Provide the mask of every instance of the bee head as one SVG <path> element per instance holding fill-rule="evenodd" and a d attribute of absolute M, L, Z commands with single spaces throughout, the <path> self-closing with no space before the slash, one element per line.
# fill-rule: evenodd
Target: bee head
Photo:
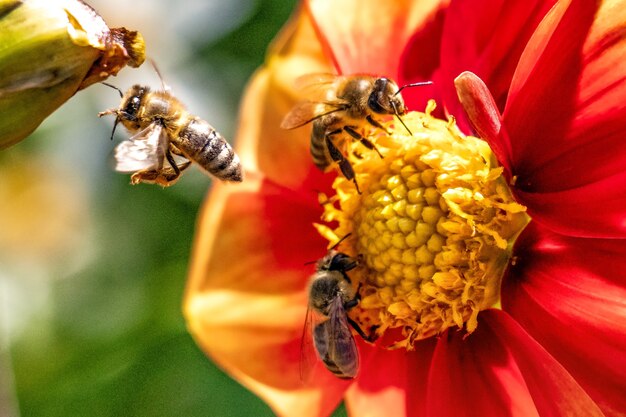
<path fill-rule="evenodd" d="M 323 266 L 325 270 L 332 271 L 346 272 L 354 269 L 358 265 L 358 261 L 343 253 L 332 250 L 324 259 L 327 259 Z"/>
<path fill-rule="evenodd" d="M 123 97 L 119 112 L 119 116 L 124 120 L 135 121 L 137 120 L 137 115 L 145 96 L 149 91 L 149 87 L 137 85 L 133 85 L 126 93 Z"/>
<path fill-rule="evenodd" d="M 373 88 L 368 99 L 368 105 L 373 112 L 381 114 L 404 115 L 407 110 L 402 97 L 398 92 L 399 88 L 395 82 L 387 78 L 379 78 L 375 80 Z"/>

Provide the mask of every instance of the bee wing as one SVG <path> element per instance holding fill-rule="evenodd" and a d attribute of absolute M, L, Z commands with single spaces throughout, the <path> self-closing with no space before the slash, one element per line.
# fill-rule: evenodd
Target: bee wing
<path fill-rule="evenodd" d="M 334 85 L 344 77 L 328 73 L 311 73 L 298 77 L 295 82 L 296 88 L 306 99 L 296 104 L 284 118 L 281 124 L 281 128 L 286 129 L 293 129 L 304 125 L 318 118 L 331 113 L 342 110 L 346 104 L 343 100 L 336 99 Z"/>
<path fill-rule="evenodd" d="M 315 351 L 313 336 L 313 332 L 315 328 L 322 320 L 322 316 L 310 307 L 308 307 L 301 340 L 300 357 L 300 375 L 301 381 L 305 383 L 311 380 L 312 375 L 318 361 Z"/>
<path fill-rule="evenodd" d="M 312 95 L 320 92 L 324 92 L 345 77 L 329 73 L 308 73 L 310 74 L 305 74 L 296 78 L 295 83 L 295 88 L 305 94 L 310 94 Z M 316 98 L 320 99 L 323 97 L 318 97 Z"/>
<path fill-rule="evenodd" d="M 117 145 L 114 152 L 114 156 L 116 161 L 115 170 L 124 173 L 140 171 L 141 170 L 158 168 L 162 163 L 169 141 L 165 130 L 159 123 L 153 123 L 130 138 Z"/>
<path fill-rule="evenodd" d="M 343 101 L 338 100 L 326 102 L 320 102 L 305 100 L 296 104 L 283 119 L 280 126 L 283 129 L 294 129 L 305 125 L 321 117 L 344 109 L 345 105 Z"/>
<path fill-rule="evenodd" d="M 320 325 L 326 325 L 328 334 L 328 352 L 326 352 L 327 357 L 334 358 L 334 362 L 337 367 L 345 377 L 352 378 L 356 376 L 359 366 L 359 361 L 358 350 L 348 322 L 346 312 L 343 306 L 343 301 L 339 295 L 332 302 L 329 314 L 329 319 Z"/>

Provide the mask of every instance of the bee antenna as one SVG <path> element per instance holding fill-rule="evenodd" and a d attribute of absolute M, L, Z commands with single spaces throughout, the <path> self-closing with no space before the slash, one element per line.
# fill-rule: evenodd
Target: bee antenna
<path fill-rule="evenodd" d="M 343 237 L 328 250 L 333 250 L 346 239 L 353 233 L 348 233 Z M 309 261 L 304 263 L 304 265 L 310 265 L 318 262 L 318 260 L 313 260 L 315 261 Z"/>
<path fill-rule="evenodd" d="M 332 250 L 333 250 L 340 245 L 343 241 L 349 237 L 352 233 L 348 233 L 343 237 L 329 249 Z"/>
<path fill-rule="evenodd" d="M 392 101 L 391 100 L 391 104 L 394 110 L 394 113 L 397 118 L 407 131 L 411 137 L 413 134 L 406 124 L 404 122 L 400 116 L 400 115 L 394 102 Z"/>
<path fill-rule="evenodd" d="M 120 98 L 123 98 L 123 94 L 122 90 L 115 86 L 111 84 L 105 82 L 101 82 L 101 84 L 102 84 L 109 87 L 114 89 L 117 90 L 120 95 Z"/>
<path fill-rule="evenodd" d="M 157 74 L 161 82 L 163 90 L 166 91 L 170 91 L 171 89 L 169 86 L 165 84 L 164 79 L 155 61 L 151 58 L 149 58 L 149 61 L 152 66 Z"/>
<path fill-rule="evenodd" d="M 110 138 L 111 142 L 113 140 L 115 131 L 116 131 L 116 128 L 120 121 L 120 118 L 119 113 L 116 112 L 116 117 L 112 131 Z"/>
<path fill-rule="evenodd" d="M 431 81 L 426 81 L 424 82 L 420 82 L 412 83 L 401 86 L 398 90 L 394 95 L 398 95 L 403 89 L 408 88 L 427 85 L 431 85 L 434 83 Z"/>

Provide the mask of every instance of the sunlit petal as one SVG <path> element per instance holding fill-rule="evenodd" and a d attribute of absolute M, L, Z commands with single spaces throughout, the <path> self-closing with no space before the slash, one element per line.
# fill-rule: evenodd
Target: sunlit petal
<path fill-rule="evenodd" d="M 323 55 L 307 14 L 299 12 L 291 20 L 269 50 L 266 63 L 255 75 L 246 90 L 240 111 L 240 119 L 236 142 L 236 147 L 246 171 L 259 171 L 276 183 L 292 187 L 300 187 L 308 174 L 311 163 L 308 143 L 310 133 L 308 129 L 285 130 L 280 128 L 281 120 L 301 97 L 295 87 L 295 79 L 308 72 L 330 72 L 331 70 Z"/>
<path fill-rule="evenodd" d="M 511 164 L 511 152 L 510 145 L 506 132 L 502 130 L 502 117 L 492 96 L 486 84 L 477 76 L 471 72 L 467 71 L 460 74 L 454 81 L 459 101 L 470 123 L 479 136 L 490 144 L 491 148 L 501 164 L 509 171 Z"/>
<path fill-rule="evenodd" d="M 626 72 L 622 69 L 626 54 L 626 32 L 624 28 L 626 13 L 623 3 L 616 1 L 590 2 L 559 2 L 533 36 L 522 57 L 511 88 L 510 99 L 504 114 L 504 124 L 513 139 L 514 171 L 519 180 L 517 187 L 530 192 L 559 191 L 592 183 L 622 171 L 626 160 L 626 145 L 622 137 L 626 127 Z"/>
<path fill-rule="evenodd" d="M 300 377 L 299 366 L 301 341 L 307 303 L 305 289 L 311 270 L 305 263 L 320 257 L 319 249 L 325 245 L 312 226 L 307 228 L 300 227 L 301 216 L 309 217 L 309 223 L 318 218 L 315 193 L 311 193 L 311 205 L 307 198 L 256 176 L 239 185 L 219 185 L 214 188 L 199 223 L 199 232 L 194 247 L 194 255 L 185 300 L 185 313 L 191 333 L 204 350 L 222 367 L 241 382 L 266 400 L 281 415 L 302 408 L 299 415 L 310 416 L 327 415 L 340 401 L 342 390 L 327 391 L 319 389 L 334 384 L 337 379 L 332 376 L 314 380 L 314 385 L 305 387 Z M 300 216 L 291 216 L 293 210 L 298 212 Z"/>
<path fill-rule="evenodd" d="M 442 36 L 441 53 L 441 70 L 437 81 L 448 113 L 454 115 L 462 128 L 466 128 L 463 118 L 463 113 L 456 99 L 456 94 L 452 86 L 452 80 L 464 71 L 471 71 L 484 81 L 494 98 L 499 111 L 503 112 L 512 77 L 526 43 L 545 14 L 557 0 L 510 1 L 502 0 L 479 0 L 477 1 L 453 1 L 448 9 Z"/>
<path fill-rule="evenodd" d="M 295 415 L 308 417 L 327 416 L 338 404 L 343 396 L 346 383 L 329 374 L 320 376 L 310 385 L 305 386 L 300 377 L 299 367 L 302 326 L 306 312 L 304 292 L 278 296 L 250 292 L 218 290 L 196 294 L 187 300 L 186 311 L 190 331 L 202 348 L 223 368 L 240 382 L 261 397 L 281 416 Z"/>
<path fill-rule="evenodd" d="M 387 1 L 365 0 L 350 0 L 338 2 L 334 0 L 308 0 L 308 6 L 325 48 L 339 72 L 344 74 L 363 73 L 387 76 L 396 79 L 398 76 L 399 58 L 411 36 L 434 17 L 438 9 L 447 4 L 449 0 L 399 0 Z"/>

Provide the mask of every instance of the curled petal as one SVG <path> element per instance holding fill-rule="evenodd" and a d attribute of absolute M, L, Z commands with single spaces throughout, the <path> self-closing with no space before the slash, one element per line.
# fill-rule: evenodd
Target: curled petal
<path fill-rule="evenodd" d="M 626 126 L 626 73 L 623 66 L 626 47 L 626 33 L 624 26 L 626 11 L 620 1 L 561 1 L 551 11 L 530 40 L 513 79 L 508 103 L 504 113 L 504 125 L 513 141 L 514 168 L 512 173 L 518 176 L 517 188 L 530 192 L 556 192 L 590 184 L 623 171 L 626 160 L 626 147 L 623 137 Z"/>
<path fill-rule="evenodd" d="M 432 19 L 437 10 L 443 5 L 447 4 L 449 0 L 403 0 L 387 1 L 365 0 L 350 0 L 338 2 L 333 0 L 308 0 L 308 7 L 326 51 L 334 63 L 339 73 L 345 74 L 364 73 L 386 76 L 397 79 L 401 54 L 410 37 Z"/>
<path fill-rule="evenodd" d="M 617 416 L 626 409 L 626 350 L 626 246 L 622 240 L 573 238 L 555 234 L 531 223 L 516 246 L 517 264 L 511 268 L 503 286 L 503 308 L 508 312 L 571 373 L 578 382 L 608 416 Z"/>
<path fill-rule="evenodd" d="M 454 82 L 459 100 L 471 124 L 481 138 L 487 141 L 501 164 L 508 170 L 510 169 L 510 161 L 511 155 L 510 144 L 507 135 L 502 129 L 502 117 L 488 88 L 480 78 L 471 72 L 467 71 L 459 75 Z"/>

